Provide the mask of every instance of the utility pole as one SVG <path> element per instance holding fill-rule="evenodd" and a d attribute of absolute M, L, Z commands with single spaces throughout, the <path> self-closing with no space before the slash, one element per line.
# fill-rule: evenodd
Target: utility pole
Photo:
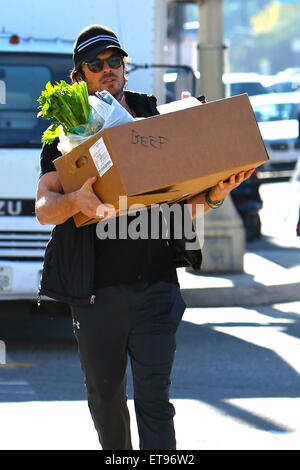
<path fill-rule="evenodd" d="M 205 95 L 208 102 L 209 101 L 220 99 L 224 97 L 224 87 L 222 79 L 224 68 L 224 56 L 223 33 L 223 0 L 198 0 L 198 14 L 200 27 L 199 30 L 199 53 L 200 75 L 200 86 L 199 95 Z"/>
<path fill-rule="evenodd" d="M 245 233 L 241 219 L 234 206 L 230 196 L 226 198 L 223 206 L 217 210 L 213 210 L 205 215 L 203 261 L 202 271 L 207 272 L 243 272 L 243 261 L 245 249 Z M 205 95 L 208 102 L 224 98 L 225 96 L 225 90 L 222 78 L 224 71 L 224 54 L 225 48 L 223 42 L 223 0 L 198 0 L 199 30 L 199 53 L 200 75 L 200 87 L 199 94 Z"/>

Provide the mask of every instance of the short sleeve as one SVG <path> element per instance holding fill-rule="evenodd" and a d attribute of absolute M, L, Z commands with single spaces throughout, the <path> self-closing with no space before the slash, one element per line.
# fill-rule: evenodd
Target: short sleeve
<path fill-rule="evenodd" d="M 40 158 L 40 163 L 41 171 L 40 176 L 47 173 L 52 171 L 56 171 L 56 169 L 53 162 L 54 160 L 62 155 L 60 151 L 57 148 L 58 142 L 59 144 L 59 139 L 57 138 L 50 144 L 43 144 L 43 145 Z"/>

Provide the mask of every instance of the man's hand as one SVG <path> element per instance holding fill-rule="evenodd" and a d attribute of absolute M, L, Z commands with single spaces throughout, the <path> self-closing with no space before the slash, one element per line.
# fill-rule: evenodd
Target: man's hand
<path fill-rule="evenodd" d="M 212 187 L 209 193 L 210 199 L 213 201 L 220 201 L 226 198 L 229 193 L 252 175 L 255 170 L 254 168 L 247 171 L 241 171 L 237 174 L 231 175 L 227 180 L 223 181 L 219 181 L 216 185 Z"/>
<path fill-rule="evenodd" d="M 96 182 L 97 178 L 96 176 L 88 178 L 88 179 L 77 192 L 77 197 L 76 195 L 78 209 L 89 217 L 94 218 L 98 217 L 102 218 L 111 217 L 116 215 L 116 211 L 112 206 L 104 204 L 96 195 L 92 187 L 92 185 Z"/>
<path fill-rule="evenodd" d="M 216 203 L 221 201 L 227 197 L 230 192 L 251 176 L 255 170 L 254 168 L 247 171 L 242 171 L 237 174 L 231 175 L 228 179 L 224 181 L 220 181 L 214 186 L 210 189 L 209 193 L 209 197 L 212 202 Z M 190 205 L 191 214 L 193 218 L 203 215 L 203 206 L 205 212 L 209 211 L 211 207 L 207 204 L 205 196 L 205 192 L 203 192 L 191 198 L 187 201 Z M 202 207 L 202 209 L 199 208 Z"/>
<path fill-rule="evenodd" d="M 188 98 L 192 96 L 190 92 L 188 91 L 182 91 L 181 94 L 181 99 L 183 99 Z"/>

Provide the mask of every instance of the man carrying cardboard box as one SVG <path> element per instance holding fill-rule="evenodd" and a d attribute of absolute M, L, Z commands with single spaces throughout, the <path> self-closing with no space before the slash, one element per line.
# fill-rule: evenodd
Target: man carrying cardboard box
<path fill-rule="evenodd" d="M 41 174 L 38 184 L 36 200 L 36 216 L 41 224 L 55 224 L 54 230 L 46 251 L 40 293 L 70 304 L 73 317 L 74 332 L 78 341 L 81 363 L 86 379 L 89 406 L 102 448 L 108 450 L 121 450 L 132 449 L 130 430 L 129 414 L 126 403 L 126 375 L 127 353 L 131 360 L 134 388 L 134 401 L 140 441 L 140 449 L 176 449 L 175 433 L 173 424 L 174 408 L 169 401 L 170 376 L 174 358 L 176 332 L 185 308 L 181 295 L 176 274 L 176 267 L 189 264 L 199 267 L 202 253 L 198 250 L 189 253 L 183 250 L 181 256 L 184 262 L 175 260 L 171 243 L 163 237 L 100 239 L 96 235 L 96 225 L 92 224 L 78 228 L 74 225 L 73 216 L 80 211 L 92 218 L 98 217 L 106 221 L 110 216 L 109 210 L 92 190 L 97 177 L 89 178 L 78 190 L 65 195 L 52 160 L 61 155 L 57 148 L 57 139 L 53 144 L 43 147 L 41 155 Z M 104 26 L 92 25 L 80 32 L 74 46 L 74 68 L 70 75 L 73 81 L 85 80 L 90 94 L 104 90 L 108 91 L 135 117 L 146 117 L 158 114 L 155 97 L 124 90 L 126 82 L 124 59 L 128 54 L 122 49 L 114 32 Z M 226 196 L 251 174 L 251 170 L 230 177 L 226 182 L 221 181 L 208 191 L 188 200 L 194 218 L 200 203 L 206 212 L 218 207 Z M 129 216 L 129 222 L 135 220 L 135 216 Z"/>

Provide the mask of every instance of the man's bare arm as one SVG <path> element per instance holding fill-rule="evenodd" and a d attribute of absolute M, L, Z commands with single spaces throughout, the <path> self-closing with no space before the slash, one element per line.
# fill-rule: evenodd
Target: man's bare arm
<path fill-rule="evenodd" d="M 79 190 L 68 194 L 61 194 L 62 188 L 57 172 L 53 171 L 42 175 L 38 183 L 35 208 L 38 221 L 43 225 L 48 224 L 58 225 L 63 223 L 69 218 L 81 211 L 89 217 L 96 217 L 96 214 L 99 213 L 99 207 L 103 205 L 92 189 L 92 185 L 96 182 L 96 177 L 89 178 Z"/>

